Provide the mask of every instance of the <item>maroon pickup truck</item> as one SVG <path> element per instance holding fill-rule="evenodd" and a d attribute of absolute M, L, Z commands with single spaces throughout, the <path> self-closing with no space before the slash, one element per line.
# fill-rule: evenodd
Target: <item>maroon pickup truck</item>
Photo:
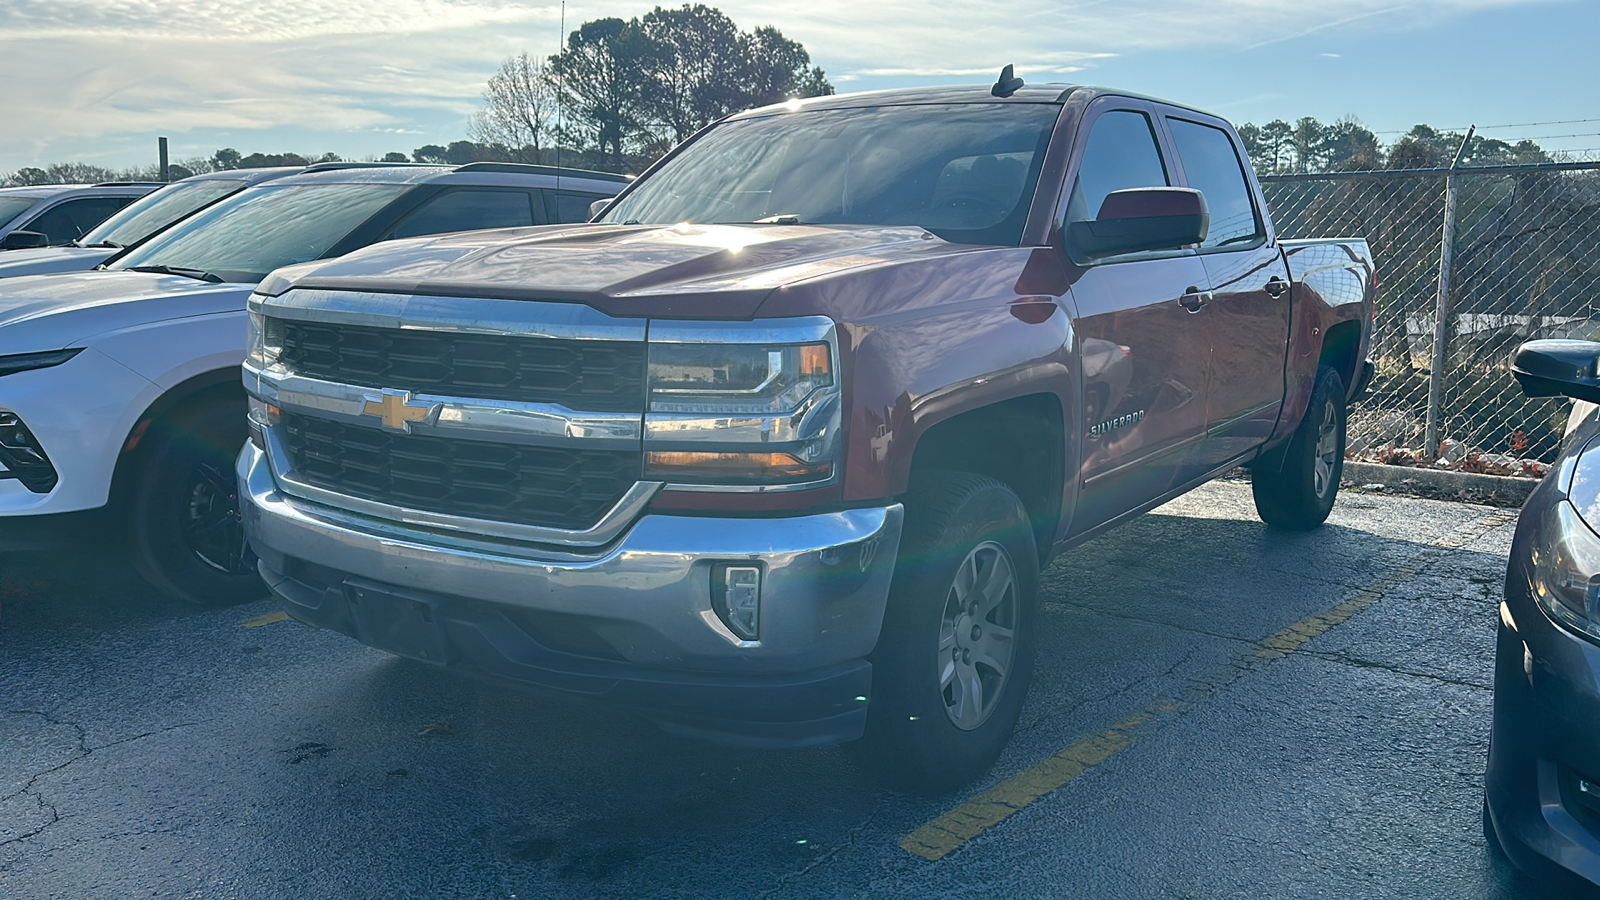
<path fill-rule="evenodd" d="M 1374 271 L 1364 240 L 1279 241 L 1235 131 L 1221 118 L 1158 100 L 1097 88 L 996 86 L 823 97 L 731 115 L 657 162 L 591 223 L 399 241 L 273 274 L 250 301 L 251 442 L 238 462 L 246 526 L 266 580 L 292 616 L 408 657 L 623 704 L 675 732 L 769 747 L 856 742 L 895 784 L 945 790 L 983 774 L 1007 742 L 1023 704 L 1037 647 L 1037 573 L 1052 556 L 1240 465 L 1250 466 L 1261 518 L 1283 529 L 1315 528 L 1330 513 L 1342 468 L 1346 403 L 1364 390 Z"/>

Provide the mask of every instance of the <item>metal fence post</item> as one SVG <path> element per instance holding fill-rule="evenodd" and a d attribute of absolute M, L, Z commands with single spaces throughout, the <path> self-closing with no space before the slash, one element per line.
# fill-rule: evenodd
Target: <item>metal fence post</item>
<path fill-rule="evenodd" d="M 1455 233 L 1458 191 L 1458 170 L 1475 131 L 1475 125 L 1470 127 L 1460 146 L 1447 174 L 1445 209 L 1442 231 L 1442 242 L 1437 284 L 1436 317 L 1432 359 L 1430 373 L 1424 444 L 1422 455 L 1424 459 L 1431 462 L 1437 458 L 1440 449 L 1445 370 L 1448 362 L 1451 263 Z"/>

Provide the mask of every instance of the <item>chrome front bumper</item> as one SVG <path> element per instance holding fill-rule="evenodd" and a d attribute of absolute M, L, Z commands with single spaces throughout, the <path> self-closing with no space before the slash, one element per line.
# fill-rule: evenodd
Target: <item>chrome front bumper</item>
<path fill-rule="evenodd" d="M 464 600 L 505 614 L 553 614 L 597 643 L 606 662 L 631 668 L 707 673 L 794 674 L 862 660 L 877 644 L 903 523 L 901 505 L 762 519 L 643 515 L 613 544 L 588 555 L 462 538 L 355 516 L 286 495 L 277 488 L 263 453 L 247 445 L 238 466 L 246 529 L 269 584 L 297 617 L 307 618 L 324 603 L 342 603 L 347 582 L 372 583 L 448 600 Z M 760 640 L 743 642 L 725 626 L 711 606 L 711 566 L 728 562 L 762 568 Z"/>

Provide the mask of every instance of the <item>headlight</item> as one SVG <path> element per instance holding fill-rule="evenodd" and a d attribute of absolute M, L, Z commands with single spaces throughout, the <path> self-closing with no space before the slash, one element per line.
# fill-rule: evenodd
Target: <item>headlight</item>
<path fill-rule="evenodd" d="M 263 369 L 275 364 L 282 349 L 282 324 L 279 320 L 265 317 L 253 304 L 247 314 L 247 360 L 254 368 Z"/>
<path fill-rule="evenodd" d="M 25 371 L 47 368 L 63 364 L 81 352 L 82 348 L 71 348 L 62 350 L 0 356 L 0 377 Z"/>
<path fill-rule="evenodd" d="M 645 476 L 686 490 L 781 490 L 820 486 L 835 478 L 841 422 L 840 378 L 833 324 L 824 318 L 675 326 L 652 324 L 648 354 L 648 405 L 645 420 Z"/>
<path fill-rule="evenodd" d="M 651 412 L 712 414 L 717 415 L 779 413 L 794 410 L 809 396 L 834 385 L 831 349 L 827 342 L 785 346 L 709 344 L 652 344 L 649 351 L 650 405 Z"/>
<path fill-rule="evenodd" d="M 1557 623 L 1600 640 L 1600 538 L 1583 520 L 1576 508 L 1565 500 L 1556 505 L 1547 527 L 1554 529 L 1549 540 L 1534 553 L 1534 593 L 1539 604 Z"/>

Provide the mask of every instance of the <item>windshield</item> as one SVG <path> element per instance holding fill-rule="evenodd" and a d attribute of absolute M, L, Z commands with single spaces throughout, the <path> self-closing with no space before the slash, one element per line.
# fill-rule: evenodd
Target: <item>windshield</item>
<path fill-rule="evenodd" d="M 806 111 L 724 123 L 691 144 L 609 210 L 600 222 L 646 224 L 764 222 L 778 224 L 915 225 L 953 242 L 1017 246 L 1048 141 L 1060 108 L 1053 104 L 945 104 Z"/>
<path fill-rule="evenodd" d="M 132 203 L 83 236 L 78 243 L 84 246 L 104 246 L 126 247 L 139 242 L 164 227 L 205 206 L 242 188 L 246 182 L 234 179 L 207 179 L 200 181 L 174 184 L 156 191 Z"/>
<path fill-rule="evenodd" d="M 5 226 L 23 212 L 32 207 L 38 202 L 38 198 L 30 197 L 0 197 L 0 227 Z"/>
<path fill-rule="evenodd" d="M 233 282 L 258 282 L 276 268 L 320 258 L 373 214 L 411 187 L 407 184 L 359 184 L 264 185 L 243 192 L 179 224 L 118 259 L 109 269 L 128 269 L 160 266 L 204 271 Z"/>

